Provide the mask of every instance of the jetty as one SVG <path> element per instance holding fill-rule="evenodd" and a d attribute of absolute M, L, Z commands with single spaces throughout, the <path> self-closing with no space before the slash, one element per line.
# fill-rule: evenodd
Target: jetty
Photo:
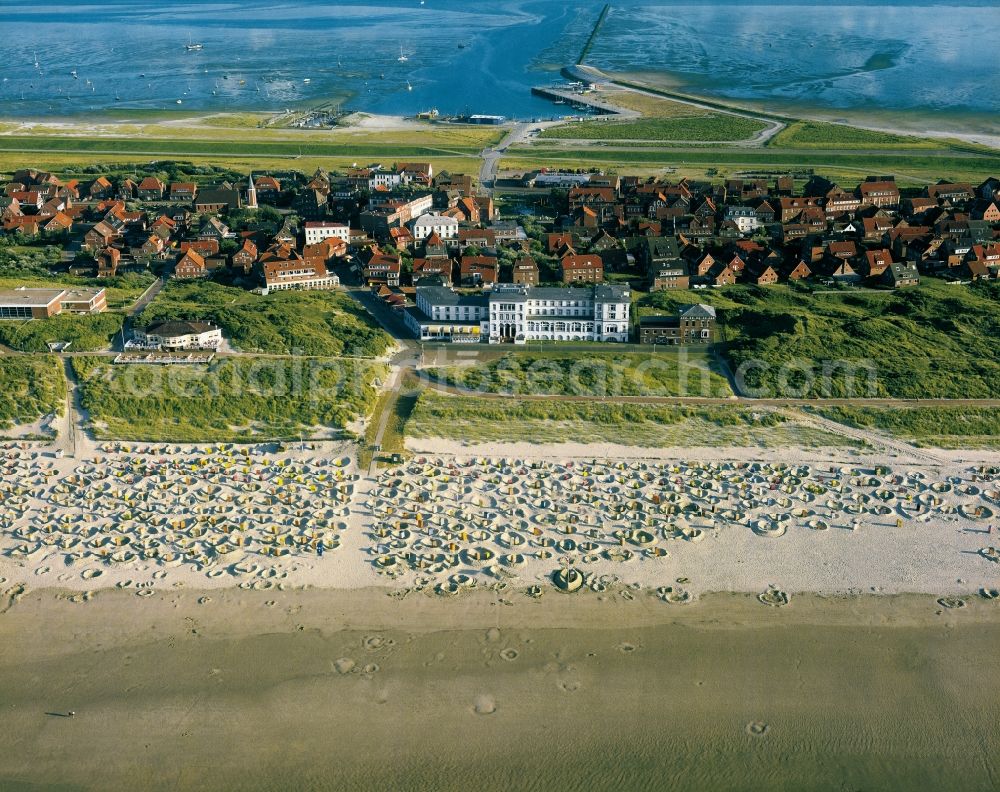
<path fill-rule="evenodd" d="M 531 89 L 532 94 L 559 103 L 563 103 L 575 109 L 585 110 L 598 116 L 612 117 L 616 120 L 641 117 L 640 112 L 615 106 L 601 99 L 596 95 L 587 91 L 585 82 L 576 84 L 549 86 L 536 86 Z"/>

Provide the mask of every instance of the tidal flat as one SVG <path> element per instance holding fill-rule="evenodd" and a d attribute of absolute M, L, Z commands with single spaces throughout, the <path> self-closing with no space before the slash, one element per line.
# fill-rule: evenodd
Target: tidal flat
<path fill-rule="evenodd" d="M 670 605 L 648 591 L 562 594 L 551 591 L 539 599 L 483 589 L 450 600 L 423 593 L 389 595 L 387 589 L 253 591 L 180 589 L 141 599 L 123 591 L 101 591 L 86 603 L 70 603 L 65 590 L 31 590 L 0 615 L 0 725 L 7 739 L 0 757 L 0 787 L 6 790 L 196 789 L 233 790 L 310 789 L 507 789 L 980 790 L 995 788 L 1000 684 L 990 660 L 1000 639 L 1000 606 L 979 596 L 967 596 L 962 607 L 945 607 L 931 595 L 794 596 L 784 607 L 767 607 L 751 595 L 707 594 L 686 605 Z"/>

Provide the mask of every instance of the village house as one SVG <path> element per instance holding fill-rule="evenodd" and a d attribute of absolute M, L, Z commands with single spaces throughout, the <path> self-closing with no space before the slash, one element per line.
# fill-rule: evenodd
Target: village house
<path fill-rule="evenodd" d="M 539 271 L 538 266 L 534 259 L 529 256 L 523 256 L 514 262 L 512 266 L 511 281 L 515 284 L 534 286 L 539 285 Z"/>
<path fill-rule="evenodd" d="M 604 266 L 601 257 L 595 254 L 584 254 L 582 255 L 567 255 L 562 257 L 560 261 L 560 271 L 561 279 L 564 284 L 583 283 L 601 283 L 604 278 Z"/>
<path fill-rule="evenodd" d="M 782 277 L 788 281 L 802 280 L 811 276 L 812 272 L 811 268 L 802 258 L 798 258 L 782 269 Z"/>
<path fill-rule="evenodd" d="M 91 200 L 104 200 L 114 197 L 114 189 L 111 182 L 104 176 L 100 176 L 89 185 L 88 193 Z"/>
<path fill-rule="evenodd" d="M 433 257 L 435 258 L 417 258 L 413 260 L 412 271 L 412 281 L 416 285 L 421 279 L 435 277 L 439 278 L 442 285 L 450 286 L 452 282 L 453 263 L 450 258 Z"/>
<path fill-rule="evenodd" d="M 865 255 L 868 270 L 867 274 L 869 278 L 880 278 L 892 264 L 892 256 L 891 251 L 884 249 L 866 250 Z"/>
<path fill-rule="evenodd" d="M 716 334 L 716 312 L 713 307 L 702 304 L 680 306 L 675 316 L 645 316 L 640 318 L 638 343 L 645 344 L 685 345 L 714 343 Z"/>
<path fill-rule="evenodd" d="M 880 208 L 897 208 L 900 203 L 900 191 L 893 180 L 885 180 L 873 179 L 860 183 L 858 190 L 858 196 L 863 206 L 874 206 Z"/>
<path fill-rule="evenodd" d="M 189 250 L 180 256 L 176 263 L 174 275 L 176 279 L 191 279 L 205 277 L 208 273 L 208 271 L 204 257 L 193 250 Z"/>
<path fill-rule="evenodd" d="M 234 252 L 231 259 L 233 268 L 242 270 L 244 274 L 248 274 L 253 270 L 258 258 L 258 249 L 254 242 L 250 239 L 246 239 L 238 250 Z"/>
<path fill-rule="evenodd" d="M 498 259 L 492 256 L 477 256 L 465 255 L 460 258 L 460 284 L 470 286 L 488 286 L 498 282 Z"/>
<path fill-rule="evenodd" d="M 259 202 L 270 203 L 275 203 L 281 192 L 281 186 L 279 180 L 271 176 L 265 175 L 256 177 L 254 181 L 254 185 L 257 196 Z"/>
<path fill-rule="evenodd" d="M 401 271 L 401 259 L 399 255 L 386 253 L 374 247 L 362 254 L 363 270 L 363 277 L 369 287 L 381 285 L 392 286 L 399 286 Z"/>
<path fill-rule="evenodd" d="M 147 177 L 141 180 L 137 188 L 137 192 L 139 200 L 146 201 L 158 201 L 163 199 L 165 188 L 164 184 L 157 177 Z"/>
<path fill-rule="evenodd" d="M 411 229 L 413 238 L 417 241 L 425 239 L 435 233 L 440 239 L 453 239 L 458 236 L 459 228 L 459 221 L 454 218 L 441 215 L 425 214 L 414 220 Z"/>
<path fill-rule="evenodd" d="M 111 278 L 116 276 L 120 261 L 121 253 L 119 249 L 112 247 L 108 247 L 98 252 L 95 257 L 96 265 L 96 277 L 101 278 Z"/>
<path fill-rule="evenodd" d="M 169 320 L 152 324 L 145 328 L 136 328 L 133 334 L 134 340 L 145 347 L 173 351 L 196 349 L 217 349 L 222 341 L 221 328 L 209 322 Z"/>
<path fill-rule="evenodd" d="M 169 191 L 169 200 L 175 202 L 193 202 L 198 191 L 196 184 L 188 182 L 175 182 L 170 184 Z"/>
<path fill-rule="evenodd" d="M 348 225 L 342 222 L 324 221 L 308 221 L 303 224 L 305 239 L 305 244 L 310 245 L 315 244 L 325 239 L 332 238 L 339 238 L 347 242 L 350 237 L 350 229 Z"/>
<path fill-rule="evenodd" d="M 882 275 L 885 283 L 893 288 L 900 288 L 917 285 L 919 282 L 919 275 L 915 264 L 908 262 L 892 262 Z"/>
<path fill-rule="evenodd" d="M 653 266 L 650 272 L 650 291 L 655 291 L 690 288 L 690 275 L 688 265 L 683 259 L 675 258 L 675 259 L 663 261 Z"/>

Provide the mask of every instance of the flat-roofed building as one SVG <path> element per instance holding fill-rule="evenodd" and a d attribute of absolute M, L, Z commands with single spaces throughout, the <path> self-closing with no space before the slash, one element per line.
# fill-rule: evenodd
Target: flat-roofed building
<path fill-rule="evenodd" d="M 64 311 L 89 314 L 102 312 L 107 309 L 105 289 L 101 288 L 52 289 L 20 287 L 12 290 L 0 291 L 0 319 L 33 319 L 46 318 L 57 315 Z"/>
<path fill-rule="evenodd" d="M 0 291 L 0 319 L 29 319 L 46 318 L 59 314 L 62 309 L 60 300 L 64 290 L 56 289 L 39 289 L 17 288 L 17 289 Z"/>

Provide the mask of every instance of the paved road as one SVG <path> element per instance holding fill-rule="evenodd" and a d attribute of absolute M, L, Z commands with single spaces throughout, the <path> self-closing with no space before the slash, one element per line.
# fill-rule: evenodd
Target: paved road
<path fill-rule="evenodd" d="M 165 279 L 160 277 L 155 280 L 131 307 L 126 311 L 126 315 L 130 317 L 142 312 L 159 293 L 165 285 Z"/>
<path fill-rule="evenodd" d="M 488 195 L 492 195 L 498 170 L 499 162 L 509 147 L 528 142 L 532 130 L 539 130 L 558 122 L 541 122 L 523 123 L 519 122 L 513 125 L 502 140 L 494 147 L 485 148 L 481 154 L 482 162 L 479 174 L 480 191 Z"/>

